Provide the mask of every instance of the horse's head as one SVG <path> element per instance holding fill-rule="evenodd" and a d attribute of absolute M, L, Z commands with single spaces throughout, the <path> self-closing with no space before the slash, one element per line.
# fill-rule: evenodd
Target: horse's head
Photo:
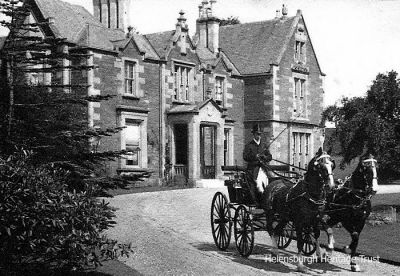
<path fill-rule="evenodd" d="M 306 172 L 308 178 L 328 186 L 331 190 L 334 186 L 333 171 L 335 167 L 335 163 L 328 153 L 323 151 L 321 147 L 317 153 L 316 153 L 315 157 L 311 159 L 308 166 L 307 173 Z"/>
<path fill-rule="evenodd" d="M 378 190 L 377 164 L 377 162 L 372 154 L 367 154 L 359 158 L 360 160 L 358 165 L 353 175 L 356 177 L 353 181 L 353 188 L 376 193 Z"/>

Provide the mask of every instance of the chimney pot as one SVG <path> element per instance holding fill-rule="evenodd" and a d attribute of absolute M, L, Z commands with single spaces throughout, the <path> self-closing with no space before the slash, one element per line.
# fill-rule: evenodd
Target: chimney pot
<path fill-rule="evenodd" d="M 279 19 L 280 17 L 280 10 L 276 10 L 276 14 L 275 19 Z"/>

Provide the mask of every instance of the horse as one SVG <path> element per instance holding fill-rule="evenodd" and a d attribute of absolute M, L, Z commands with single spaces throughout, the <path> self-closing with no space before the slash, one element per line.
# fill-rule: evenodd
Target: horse
<path fill-rule="evenodd" d="M 271 181 L 268 188 L 270 189 L 270 210 L 266 209 L 267 231 L 271 238 L 273 248 L 272 252 L 273 256 L 278 254 L 277 239 L 283 228 L 290 220 L 293 224 L 296 232 L 298 253 L 297 258 L 297 270 L 301 272 L 306 272 L 307 270 L 302 261 L 301 253 L 305 241 L 302 236 L 303 231 L 313 231 L 318 239 L 319 234 L 318 225 L 323 212 L 327 190 L 334 187 L 334 181 L 332 172 L 335 166 L 334 162 L 327 153 L 320 148 L 314 157 L 309 163 L 304 178 L 294 185 L 289 180 L 281 179 Z M 278 225 L 274 227 L 277 216 L 280 219 Z"/>
<path fill-rule="evenodd" d="M 371 211 L 371 198 L 378 190 L 377 166 L 377 162 L 372 154 L 368 154 L 361 157 L 359 163 L 354 171 L 338 188 L 333 190 L 328 196 L 328 201 L 326 213 L 329 217 L 326 224 L 329 241 L 328 248 L 332 252 L 334 241 L 332 235 L 332 227 L 340 222 L 345 229 L 351 234 L 351 241 L 350 245 L 345 247 L 345 252 L 350 254 L 350 264 L 352 272 L 360 272 L 360 266 L 356 264 L 355 259 L 360 234 Z"/>

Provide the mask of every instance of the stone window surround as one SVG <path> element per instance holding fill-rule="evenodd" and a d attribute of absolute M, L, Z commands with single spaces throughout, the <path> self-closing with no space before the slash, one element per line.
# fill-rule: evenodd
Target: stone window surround
<path fill-rule="evenodd" d="M 147 129 L 148 113 L 141 113 L 126 111 L 120 111 L 119 116 L 119 126 L 124 128 L 126 119 L 134 120 L 140 124 L 140 137 L 141 137 L 139 146 L 140 150 L 138 166 L 132 165 L 133 166 L 127 165 L 124 158 L 120 158 L 119 167 L 121 169 L 147 169 L 147 154 L 148 156 L 147 149 Z M 123 129 L 120 133 L 120 150 L 125 150 L 125 133 Z"/>
<path fill-rule="evenodd" d="M 294 45 L 294 59 L 296 62 L 297 63 L 306 64 L 307 60 L 307 54 L 306 56 L 307 50 L 307 44 L 305 39 L 297 38 L 296 39 Z M 298 53 L 297 50 L 297 44 L 300 43 L 300 51 L 303 51 Z"/>
<path fill-rule="evenodd" d="M 132 58 L 128 57 L 122 57 L 122 69 L 121 67 L 123 78 L 123 84 L 122 95 L 123 97 L 134 98 L 140 98 L 139 91 L 139 60 L 137 59 Z M 126 93 L 126 78 L 125 73 L 126 75 L 125 68 L 125 64 L 126 62 L 130 62 L 134 63 L 134 94 L 128 93 Z"/>
<path fill-rule="evenodd" d="M 307 106 L 309 90 L 308 86 L 309 84 L 309 80 L 308 75 L 295 72 L 292 72 L 292 76 L 291 80 L 293 85 L 292 97 L 293 101 L 293 106 L 292 119 L 297 119 L 308 120 L 309 110 L 308 112 Z M 305 81 L 304 85 L 305 89 L 303 93 L 303 97 L 297 97 L 300 99 L 304 102 L 305 110 L 305 116 L 297 116 L 297 112 L 294 112 L 294 108 L 296 103 L 295 91 L 295 87 L 296 83 L 295 84 L 295 79 L 300 79 Z"/>
<path fill-rule="evenodd" d="M 229 131 L 228 151 L 228 164 L 226 165 L 234 165 L 234 142 L 235 144 L 234 137 L 234 126 L 230 124 L 225 124 L 224 129 L 224 131 L 227 130 Z"/>
<path fill-rule="evenodd" d="M 227 86 L 227 80 L 226 76 L 222 74 L 215 73 L 213 74 L 214 84 L 214 91 L 215 99 L 217 102 L 216 96 L 217 98 L 216 91 L 216 83 L 217 78 L 219 78 L 223 79 L 223 85 L 222 90 L 223 88 L 222 95 L 222 100 L 221 107 L 225 107 L 226 106 L 226 102 Z"/>
<path fill-rule="evenodd" d="M 173 97 L 173 102 L 178 103 L 189 103 L 193 101 L 194 82 L 195 78 L 195 72 L 196 64 L 194 63 L 184 61 L 175 59 L 172 59 L 171 66 L 171 75 L 174 77 L 173 88 L 174 93 L 172 99 Z M 175 66 L 190 68 L 189 75 L 189 81 L 188 96 L 188 100 L 183 100 L 178 97 L 176 98 L 178 99 L 174 99 L 174 96 L 176 92 L 177 86 L 176 88 L 175 70 Z"/>
<path fill-rule="evenodd" d="M 292 127 L 290 131 L 289 147 L 290 157 L 290 163 L 293 163 L 294 159 L 293 160 L 295 153 L 299 159 L 301 157 L 299 156 L 304 156 L 303 158 L 309 157 L 309 160 L 305 160 L 305 163 L 309 162 L 311 158 L 312 154 L 312 151 L 314 147 L 314 138 L 313 131 L 310 129 L 300 128 L 296 127 Z M 303 143 L 304 147 L 302 153 L 300 153 L 298 145 L 296 145 L 296 148 L 294 152 L 294 135 L 295 133 L 299 134 L 303 134 Z M 306 143 L 307 139 L 306 138 L 307 134 L 309 138 L 308 143 L 308 149 L 309 151 L 308 155 L 305 151 L 306 151 Z M 298 135 L 297 137 L 297 143 L 301 142 L 299 137 Z M 298 166 L 298 163 L 293 165 Z"/>

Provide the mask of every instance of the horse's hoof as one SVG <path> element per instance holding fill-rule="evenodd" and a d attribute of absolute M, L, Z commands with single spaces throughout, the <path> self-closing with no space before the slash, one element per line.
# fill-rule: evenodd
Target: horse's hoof
<path fill-rule="evenodd" d="M 360 272 L 361 270 L 359 265 L 351 265 L 351 271 L 354 272 Z"/>

